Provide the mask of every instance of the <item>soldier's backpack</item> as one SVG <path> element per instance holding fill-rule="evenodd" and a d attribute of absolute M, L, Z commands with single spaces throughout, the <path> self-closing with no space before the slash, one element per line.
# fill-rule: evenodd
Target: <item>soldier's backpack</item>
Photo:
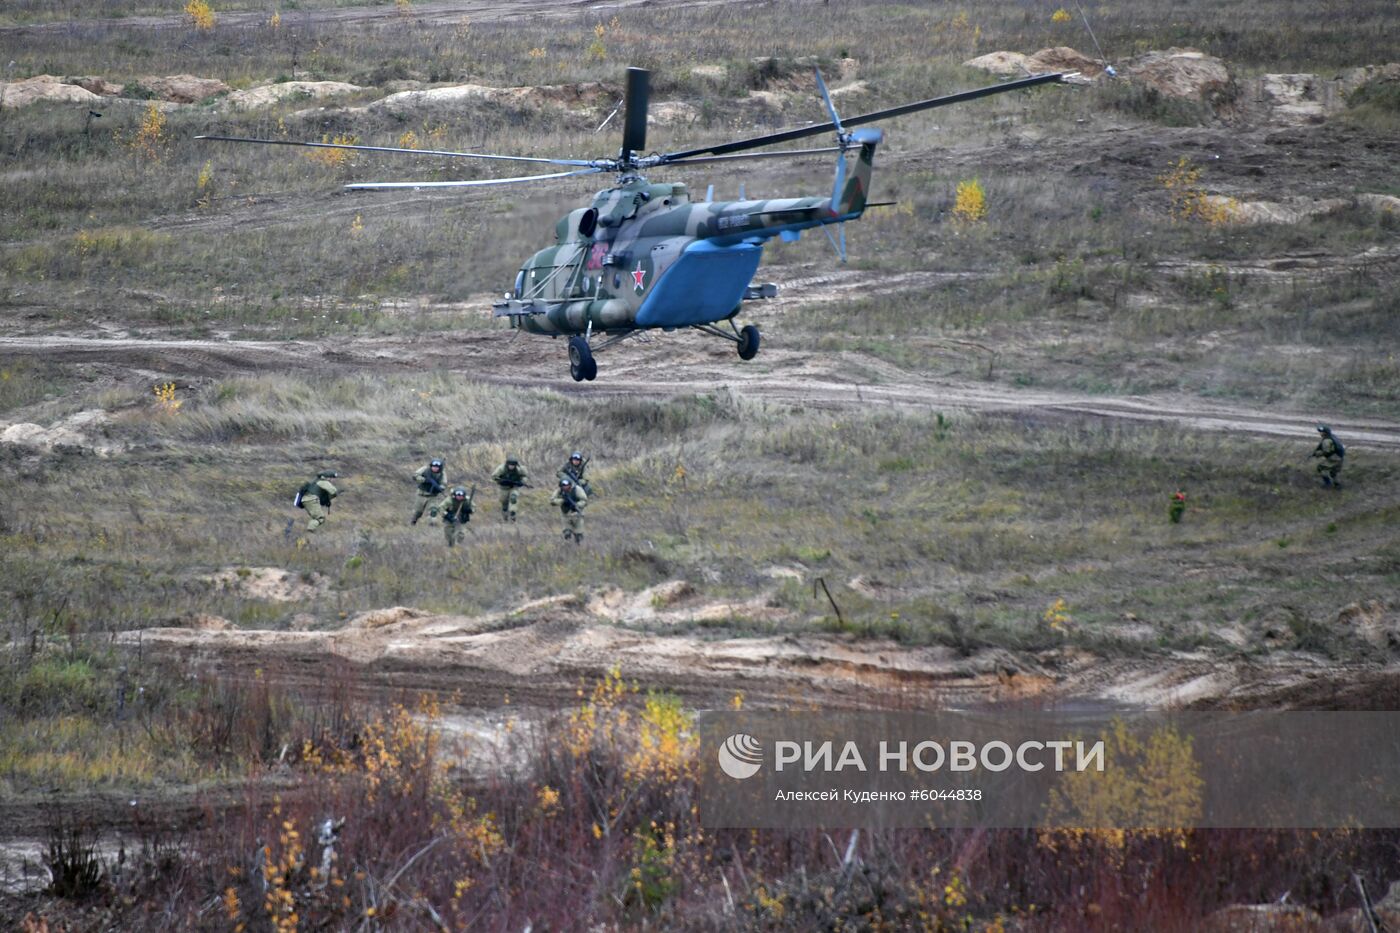
<path fill-rule="evenodd" d="M 1345 449 L 1343 444 L 1334 435 L 1332 439 L 1335 446 L 1335 453 L 1338 458 L 1344 458 L 1345 454 Z"/>
<path fill-rule="evenodd" d="M 303 484 L 298 490 L 294 499 L 294 507 L 301 509 L 305 509 L 304 498 L 309 493 L 315 492 L 315 481 Z"/>

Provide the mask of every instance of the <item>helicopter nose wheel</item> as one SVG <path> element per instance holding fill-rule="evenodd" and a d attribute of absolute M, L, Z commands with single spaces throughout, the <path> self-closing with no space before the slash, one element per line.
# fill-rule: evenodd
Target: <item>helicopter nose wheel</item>
<path fill-rule="evenodd" d="M 758 353 L 761 339 L 759 330 L 753 325 L 746 325 L 740 330 L 737 345 L 737 351 L 740 358 L 746 361 L 753 359 Z"/>
<path fill-rule="evenodd" d="M 584 337 L 576 336 L 570 338 L 568 348 L 570 367 L 570 374 L 574 381 L 595 380 L 597 373 L 597 364 L 587 341 Z"/>

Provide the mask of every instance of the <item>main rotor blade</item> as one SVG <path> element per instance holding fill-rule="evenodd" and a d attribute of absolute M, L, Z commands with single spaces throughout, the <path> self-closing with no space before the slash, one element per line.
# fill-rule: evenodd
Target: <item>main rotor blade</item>
<path fill-rule="evenodd" d="M 668 160 L 663 164 L 670 165 L 687 165 L 750 159 L 797 157 L 841 152 L 851 149 L 859 148 L 858 144 L 842 148 L 837 146 L 807 149 L 787 150 L 768 152 L 729 154 L 731 155 L 704 156 L 684 159 Z"/>
<path fill-rule="evenodd" d="M 632 152 L 639 152 L 645 149 L 649 95 L 649 70 L 629 66 L 627 73 L 626 98 L 626 108 L 621 158 L 627 160 Z"/>
<path fill-rule="evenodd" d="M 578 171 L 516 177 L 451 181 L 421 182 L 357 183 L 345 185 L 345 190 L 354 191 L 436 188 L 469 187 L 499 185 L 555 179 L 595 174 L 603 172 L 602 168 L 590 168 Z"/>
<path fill-rule="evenodd" d="M 839 137 L 844 136 L 845 132 L 837 112 L 832 101 L 826 85 L 818 68 L 814 66 L 814 73 L 817 86 L 829 116 L 831 117 L 831 122 Z"/>
<path fill-rule="evenodd" d="M 1049 73 L 970 90 L 842 119 L 842 127 L 848 128 L 879 120 L 1049 83 L 1056 83 L 1062 80 L 1064 73 Z M 695 156 L 725 154 L 831 132 L 837 128 L 834 121 L 707 147 L 668 153 L 659 157 L 656 164 L 666 164 Z"/>
<path fill-rule="evenodd" d="M 403 154 L 426 155 L 447 157 L 526 162 L 578 166 L 595 166 L 595 161 L 584 160 L 513 156 L 454 151 L 371 146 L 349 144 L 249 138 L 214 135 L 201 135 L 193 138 L 204 140 L 289 146 Z"/>

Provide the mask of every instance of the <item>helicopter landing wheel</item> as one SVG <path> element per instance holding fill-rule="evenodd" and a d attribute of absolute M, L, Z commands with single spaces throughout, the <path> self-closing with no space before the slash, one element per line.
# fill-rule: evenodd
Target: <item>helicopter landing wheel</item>
<path fill-rule="evenodd" d="M 570 337 L 568 348 L 570 367 L 570 374 L 574 381 L 592 380 L 596 378 L 597 372 L 597 364 L 586 339 L 580 336 Z"/>
<path fill-rule="evenodd" d="M 753 359 L 758 353 L 761 339 L 759 330 L 753 325 L 746 325 L 739 332 L 737 347 L 739 357 L 745 361 Z"/>

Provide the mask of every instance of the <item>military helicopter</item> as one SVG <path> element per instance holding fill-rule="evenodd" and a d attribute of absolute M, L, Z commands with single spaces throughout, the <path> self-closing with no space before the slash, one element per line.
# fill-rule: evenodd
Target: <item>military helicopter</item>
<path fill-rule="evenodd" d="M 739 358 L 750 361 L 758 352 L 762 335 L 754 325 L 734 323 L 745 302 L 776 298 L 775 284 L 753 285 L 765 242 L 773 237 L 795 242 L 805 229 L 838 225 L 837 252 L 846 259 L 844 222 L 858 220 L 872 203 L 867 200 L 875 152 L 883 137 L 882 130 L 850 128 L 888 118 L 1065 80 L 1070 73 L 1045 73 L 841 119 L 818 69 L 814 69 L 816 85 L 830 118 L 829 122 L 693 149 L 645 155 L 650 72 L 636 67 L 627 69 L 622 145 L 617 157 L 583 160 L 205 135 L 198 139 L 549 164 L 570 170 L 530 176 L 453 181 L 356 183 L 344 186 L 354 191 L 491 186 L 614 173 L 615 183 L 556 223 L 555 245 L 537 252 L 520 267 L 512 291 L 493 304 L 494 316 L 507 318 L 513 330 L 567 338 L 570 373 L 575 381 L 594 380 L 597 374 L 596 354 L 646 330 L 691 328 L 735 343 Z M 830 196 L 736 201 L 692 201 L 685 183 L 650 183 L 642 172 L 656 168 L 759 158 L 787 158 L 835 153 L 835 177 Z M 753 149 L 834 132 L 835 146 L 748 153 Z"/>

